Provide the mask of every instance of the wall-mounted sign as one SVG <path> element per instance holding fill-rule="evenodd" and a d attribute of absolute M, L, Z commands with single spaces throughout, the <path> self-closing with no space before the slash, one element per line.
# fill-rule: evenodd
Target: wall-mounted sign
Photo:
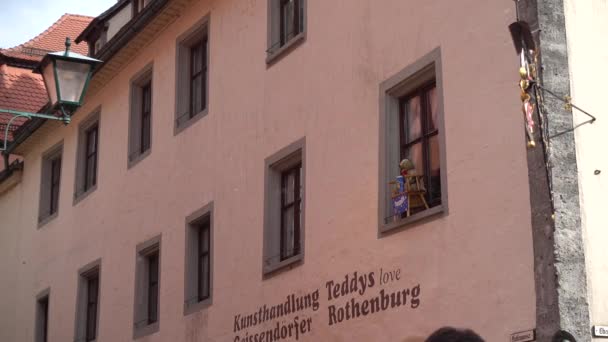
<path fill-rule="evenodd" d="M 535 331 L 533 328 L 532 330 L 524 331 L 512 334 L 511 337 L 510 342 L 529 342 L 534 341 L 536 340 Z"/>
<path fill-rule="evenodd" d="M 593 336 L 596 337 L 604 338 L 608 338 L 608 326 L 593 326 Z"/>

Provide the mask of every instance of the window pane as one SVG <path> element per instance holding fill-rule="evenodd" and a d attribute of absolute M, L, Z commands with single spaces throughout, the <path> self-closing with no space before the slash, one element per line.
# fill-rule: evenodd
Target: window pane
<path fill-rule="evenodd" d="M 430 170 L 430 174 L 428 179 L 429 187 L 429 193 L 430 205 L 436 205 L 441 203 L 441 188 L 440 165 L 440 156 L 438 134 L 429 139 L 429 148 Z"/>
<path fill-rule="evenodd" d="M 156 284 L 152 284 L 149 288 L 148 314 L 148 324 L 155 323 L 158 319 L 158 285 Z"/>
<path fill-rule="evenodd" d="M 146 115 L 142 117 L 141 138 L 141 145 L 140 152 L 142 153 L 148 150 L 150 146 L 150 136 L 151 124 L 150 126 L 151 120 L 150 115 Z"/>
<path fill-rule="evenodd" d="M 282 214 L 282 238 L 281 255 L 282 259 L 292 256 L 295 252 L 295 238 L 294 240 L 295 232 L 295 214 L 295 207 L 290 207 L 292 208 L 285 209 Z"/>
<path fill-rule="evenodd" d="M 419 96 L 416 96 L 407 101 L 405 105 L 405 114 L 403 131 L 405 134 L 405 142 L 410 142 L 420 137 L 421 135 L 422 124 L 421 123 L 421 100 Z"/>
<path fill-rule="evenodd" d="M 40 324 L 42 332 L 41 337 L 41 338 L 43 342 L 47 342 L 48 322 L 48 303 L 49 299 L 50 298 L 46 297 L 39 301 L 40 315 L 40 320 L 41 324 Z"/>
<path fill-rule="evenodd" d="M 209 251 L 210 236 L 209 235 L 209 226 L 210 225 L 206 224 L 200 227 L 199 238 L 200 236 L 199 247 L 199 255 L 201 255 L 204 253 L 208 253 Z"/>
<path fill-rule="evenodd" d="M 203 58 L 202 53 L 203 53 L 202 48 L 202 41 L 198 41 L 191 49 L 191 74 L 192 76 L 196 74 L 202 70 L 202 62 Z"/>
<path fill-rule="evenodd" d="M 410 160 L 414 164 L 415 170 L 417 175 L 424 175 L 424 165 L 423 156 L 422 143 L 417 143 L 412 145 L 403 152 L 405 152 L 404 157 Z M 410 171 L 408 174 L 412 172 Z"/>
<path fill-rule="evenodd" d="M 210 275 L 209 254 L 199 257 L 199 281 L 198 288 L 199 300 L 205 299 L 209 297 L 209 281 Z"/>
<path fill-rule="evenodd" d="M 142 107 L 142 111 L 145 113 L 149 113 L 151 110 L 151 87 L 150 83 L 147 83 L 142 89 L 142 102 L 143 100 Z"/>
<path fill-rule="evenodd" d="M 95 169 L 96 165 L 95 155 L 93 155 L 88 157 L 87 156 L 86 165 L 85 186 L 85 190 L 87 190 L 91 187 L 95 185 L 96 179 L 96 171 Z"/>
<path fill-rule="evenodd" d="M 87 155 L 89 155 L 95 152 L 96 151 L 97 141 L 97 127 L 94 127 L 87 132 Z"/>
<path fill-rule="evenodd" d="M 296 172 L 292 171 L 284 175 L 284 181 L 283 186 L 284 186 L 283 190 L 284 194 L 284 205 L 290 204 L 294 201 L 295 187 L 295 173 Z"/>
<path fill-rule="evenodd" d="M 149 265 L 148 274 L 149 279 L 148 284 L 148 323 L 153 323 L 157 321 L 158 317 L 158 283 L 159 261 L 159 257 L 158 253 L 154 253 L 148 257 L 148 267 Z"/>
<path fill-rule="evenodd" d="M 191 107 L 192 111 L 190 116 L 193 116 L 203 110 L 203 100 L 202 96 L 203 84 L 203 75 L 199 74 L 198 76 L 191 80 L 191 97 L 192 95 L 191 102 L 192 100 Z"/>
<path fill-rule="evenodd" d="M 294 24 L 295 16 L 294 18 L 295 11 L 294 0 L 282 0 L 281 3 L 281 44 L 286 43 L 289 39 L 295 35 L 294 28 Z"/>
<path fill-rule="evenodd" d="M 434 86 L 429 90 L 428 94 L 428 98 L 430 110 L 430 114 L 428 117 L 429 122 L 428 123 L 429 131 L 427 132 L 431 132 L 437 129 L 438 129 L 437 124 L 437 103 L 438 105 L 436 87 Z"/>

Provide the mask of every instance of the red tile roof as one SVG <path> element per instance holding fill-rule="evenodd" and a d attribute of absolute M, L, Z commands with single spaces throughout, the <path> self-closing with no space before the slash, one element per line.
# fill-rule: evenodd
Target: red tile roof
<path fill-rule="evenodd" d="M 32 69 L 22 65 L 32 67 L 43 58 L 46 53 L 65 50 L 65 38 L 69 36 L 73 40 L 86 28 L 93 18 L 85 16 L 70 14 L 65 14 L 46 30 L 34 38 L 25 43 L 9 49 L 0 49 L 0 108 L 37 113 L 48 101 L 47 95 L 41 75 L 32 73 Z M 5 128 L 12 115 L 0 112 L 0 149 L 3 145 Z M 72 44 L 71 50 L 84 55 L 88 55 L 88 47 L 85 41 L 80 44 Z M 16 118 L 11 126 L 8 141 L 12 139 L 11 133 L 25 122 L 25 118 Z M 4 65 L 1 57 L 9 58 L 8 65 Z"/>
<path fill-rule="evenodd" d="M 46 53 L 50 52 L 63 51 L 65 48 L 65 41 L 66 37 L 70 37 L 74 41 L 93 19 L 93 17 L 71 14 L 65 14 L 46 30 L 34 38 L 25 43 L 9 49 L 0 49 L 0 54 L 8 57 L 25 60 L 36 61 L 40 61 Z M 79 44 L 72 44 L 71 50 L 84 55 L 88 55 L 88 47 L 85 41 Z"/>
<path fill-rule="evenodd" d="M 0 108 L 31 112 L 38 112 L 48 101 L 47 93 L 40 75 L 33 73 L 30 69 L 7 66 L 8 65 L 0 65 Z M 13 116 L 5 113 L 0 113 L 0 138 L 3 139 L 5 126 Z M 11 126 L 11 131 L 15 129 L 27 120 L 21 117 L 14 120 Z M 11 138 L 9 132 L 9 139 Z"/>

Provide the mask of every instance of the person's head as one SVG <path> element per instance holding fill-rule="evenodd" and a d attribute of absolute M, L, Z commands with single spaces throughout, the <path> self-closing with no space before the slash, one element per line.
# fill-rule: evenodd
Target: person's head
<path fill-rule="evenodd" d="M 461 330 L 450 327 L 443 327 L 436 331 L 427 338 L 425 342 L 485 342 L 481 337 L 471 330 Z"/>

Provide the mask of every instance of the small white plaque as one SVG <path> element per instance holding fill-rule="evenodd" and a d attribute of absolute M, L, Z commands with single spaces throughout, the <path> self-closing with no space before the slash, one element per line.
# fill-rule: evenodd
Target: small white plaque
<path fill-rule="evenodd" d="M 608 326 L 593 326 L 594 337 L 607 337 L 608 339 Z"/>
<path fill-rule="evenodd" d="M 524 331 L 512 334 L 511 337 L 510 342 L 531 342 L 536 340 L 535 332 L 534 328 L 533 330 Z"/>

